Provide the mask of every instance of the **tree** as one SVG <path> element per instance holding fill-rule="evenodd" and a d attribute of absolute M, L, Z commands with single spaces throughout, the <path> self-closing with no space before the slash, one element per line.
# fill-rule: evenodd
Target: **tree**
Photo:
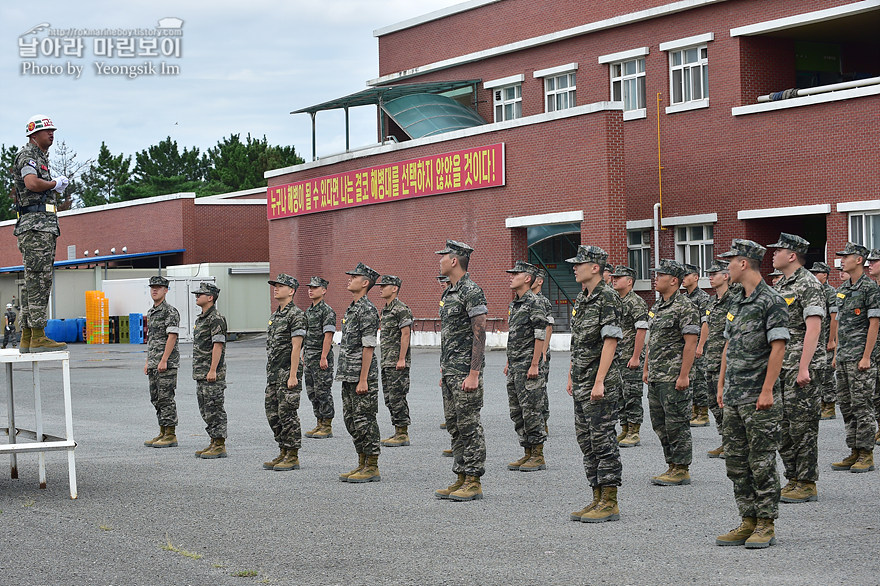
<path fill-rule="evenodd" d="M 121 154 L 114 157 L 104 142 L 102 142 L 96 162 L 81 176 L 83 185 L 82 191 L 79 196 L 81 207 L 89 207 L 119 201 L 119 190 L 129 181 L 131 174 L 129 170 L 131 163 L 131 157 L 125 157 Z"/>
<path fill-rule="evenodd" d="M 119 200 L 131 200 L 179 192 L 195 191 L 204 179 L 208 164 L 207 157 L 199 155 L 199 149 L 195 147 L 191 149 L 184 148 L 180 153 L 177 143 L 169 136 L 157 145 L 153 145 L 135 155 L 136 164 L 132 174 L 133 181 L 119 189 Z"/>
<path fill-rule="evenodd" d="M 88 170 L 92 163 L 92 159 L 81 162 L 76 161 L 77 153 L 68 147 L 64 140 L 54 148 L 53 162 L 51 167 L 54 175 L 63 175 L 69 179 L 70 183 L 66 190 L 58 198 L 57 207 L 59 211 L 69 210 L 73 207 L 73 203 L 81 198 L 84 186 L 80 176 L 84 169 Z"/>
<path fill-rule="evenodd" d="M 207 182 L 198 193 L 200 196 L 241 190 L 265 186 L 264 172 L 269 169 L 283 167 L 303 163 L 304 161 L 291 146 L 284 147 L 268 145 L 265 135 L 260 139 L 254 139 L 248 134 L 244 143 L 240 139 L 240 135 L 232 134 L 227 138 L 221 139 L 216 146 L 208 150 L 208 156 L 211 166 L 207 171 Z"/>
<path fill-rule="evenodd" d="M 18 149 L 14 147 L 6 147 L 5 144 L 0 144 L 0 220 L 14 219 L 16 215 L 14 204 L 15 190 L 13 167 L 15 155 Z"/>

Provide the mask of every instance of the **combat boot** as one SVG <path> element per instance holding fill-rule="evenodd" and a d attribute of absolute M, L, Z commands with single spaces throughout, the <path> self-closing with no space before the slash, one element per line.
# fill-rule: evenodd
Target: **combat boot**
<path fill-rule="evenodd" d="M 225 446 L 225 438 L 215 438 L 213 442 L 213 446 L 202 452 L 199 457 L 203 459 L 208 459 L 227 458 L 227 452 Z"/>
<path fill-rule="evenodd" d="M 859 456 L 856 462 L 850 467 L 849 471 L 855 473 L 861 473 L 875 470 L 872 450 L 859 450 Z"/>
<path fill-rule="evenodd" d="M 781 494 L 780 501 L 787 503 L 798 503 L 816 501 L 818 500 L 817 491 L 815 482 L 807 481 L 798 481 L 793 488 Z"/>
<path fill-rule="evenodd" d="M 723 458 L 724 454 L 723 445 L 722 445 L 717 448 L 712 450 L 707 451 L 708 458 Z"/>
<path fill-rule="evenodd" d="M 704 406 L 696 407 L 694 409 L 696 413 L 694 418 L 691 420 L 690 425 L 692 427 L 707 427 L 710 423 L 708 413 L 708 407 Z"/>
<path fill-rule="evenodd" d="M 209 445 L 205 448 L 196 451 L 195 454 L 196 457 L 201 457 L 202 454 L 208 451 L 213 449 L 215 444 L 215 439 L 211 437 L 211 441 Z"/>
<path fill-rule="evenodd" d="M 373 455 L 367 455 L 366 458 L 364 467 L 360 470 L 350 475 L 347 480 L 350 483 L 356 483 L 377 482 L 382 481 L 378 467 L 378 454 Z"/>
<path fill-rule="evenodd" d="M 594 523 L 620 520 L 617 498 L 618 487 L 614 486 L 603 486 L 601 489 L 601 501 L 591 510 L 582 515 L 580 521 L 585 522 Z"/>
<path fill-rule="evenodd" d="M 531 453 L 530 458 L 519 467 L 519 471 L 528 472 L 542 470 L 546 470 L 546 465 L 543 453 L 543 444 L 538 444 L 531 447 Z"/>
<path fill-rule="evenodd" d="M 776 544 L 775 533 L 774 520 L 770 518 L 758 518 L 755 530 L 745 542 L 745 547 L 750 549 L 765 548 Z"/>
<path fill-rule="evenodd" d="M 304 432 L 304 435 L 311 438 L 315 436 L 313 435 L 318 432 L 320 429 L 322 425 L 322 419 L 317 419 L 316 424 L 316 426 L 312 429 L 308 431 Z"/>
<path fill-rule="evenodd" d="M 842 461 L 833 463 L 831 465 L 832 469 L 841 471 L 850 470 L 859 458 L 859 450 L 853 449 L 850 455 L 843 459 Z"/>
<path fill-rule="evenodd" d="M 875 445 L 880 445 L 880 420 L 877 421 L 878 425 L 878 430 L 875 435 Z"/>
<path fill-rule="evenodd" d="M 716 545 L 721 546 L 734 546 L 743 545 L 746 541 L 754 532 L 756 528 L 756 517 L 743 517 L 741 525 L 725 534 L 716 538 Z"/>
<path fill-rule="evenodd" d="M 621 431 L 617 436 L 617 441 L 620 442 L 628 435 L 629 424 L 626 422 L 622 423 L 621 424 Z"/>
<path fill-rule="evenodd" d="M 387 439 L 381 442 L 383 446 L 392 447 L 410 446 L 410 442 L 408 434 L 408 426 L 395 426 L 395 434 Z"/>
<path fill-rule="evenodd" d="M 480 478 L 475 476 L 466 476 L 464 484 L 458 489 L 449 495 L 449 499 L 457 501 L 463 501 L 478 500 L 483 498 Z"/>
<path fill-rule="evenodd" d="M 275 465 L 282 461 L 285 457 L 286 453 L 286 449 L 282 447 L 280 451 L 278 456 L 271 460 L 263 463 L 263 469 L 268 470 L 273 470 Z"/>
<path fill-rule="evenodd" d="M 32 328 L 31 333 L 30 344 L 29 342 L 30 353 L 35 353 L 67 350 L 67 344 L 62 342 L 57 342 L 47 337 L 46 336 L 43 328 Z"/>
<path fill-rule="evenodd" d="M 444 422 L 440 424 L 440 429 L 447 429 L 447 424 Z"/>
<path fill-rule="evenodd" d="M 175 426 L 165 426 L 165 432 L 161 438 L 153 442 L 152 447 L 157 448 L 178 447 L 178 441 L 175 433 L 176 431 Z"/>
<path fill-rule="evenodd" d="M 670 471 L 659 476 L 652 478 L 652 482 L 656 485 L 668 486 L 687 485 L 691 483 L 691 479 L 689 473 L 689 469 L 688 465 L 679 465 L 673 464 Z"/>
<path fill-rule="evenodd" d="M 690 425 L 694 427 L 694 421 L 697 419 L 698 415 L 698 408 L 696 405 L 692 405 L 692 415 L 690 420 Z"/>
<path fill-rule="evenodd" d="M 32 331 L 31 328 L 27 328 L 23 327 L 20 340 L 19 352 L 23 354 L 24 353 L 30 353 L 30 344 Z"/>
<path fill-rule="evenodd" d="M 366 463 L 366 455 L 359 452 L 358 456 L 359 462 L 357 467 L 349 472 L 340 474 L 339 476 L 339 480 L 344 482 L 348 482 L 348 478 L 352 475 L 356 473 L 361 471 L 364 467 Z"/>
<path fill-rule="evenodd" d="M 464 483 L 466 478 L 464 474 L 461 473 L 457 475 L 457 480 L 453 484 L 449 486 L 445 489 L 439 489 L 435 491 L 435 496 L 440 499 L 448 499 L 450 494 L 458 490 Z"/>
<path fill-rule="evenodd" d="M 165 434 L 165 426 L 160 426 L 160 430 L 158 435 L 155 437 L 151 439 L 145 441 L 142 443 L 146 446 L 152 446 L 153 443 L 161 439 Z"/>
<path fill-rule="evenodd" d="M 593 498 L 592 502 L 583 509 L 579 511 L 574 512 L 570 514 L 570 520 L 575 521 L 581 521 L 582 516 L 596 507 L 599 503 L 601 499 L 601 487 L 597 486 L 593 487 L 592 486 Z"/>
<path fill-rule="evenodd" d="M 445 457 L 453 457 L 453 450 L 451 449 L 444 449 L 446 450 L 442 450 L 441 455 Z"/>
<path fill-rule="evenodd" d="M 636 423 L 631 423 L 628 428 L 627 435 L 622 440 L 618 440 L 618 445 L 621 447 L 634 447 L 640 445 L 640 437 L 639 433 L 640 429 L 640 424 Z"/>
<path fill-rule="evenodd" d="M 823 420 L 836 419 L 836 413 L 835 402 L 831 402 L 825 403 L 823 402 L 820 414 L 820 419 Z"/>
<path fill-rule="evenodd" d="M 300 469 L 300 465 L 298 457 L 298 448 L 288 448 L 283 459 L 273 466 L 273 471 L 288 471 Z"/>
<path fill-rule="evenodd" d="M 780 494 L 783 496 L 797 487 L 798 482 L 797 478 L 791 478 L 785 486 L 781 488 Z"/>
<path fill-rule="evenodd" d="M 323 439 L 332 438 L 333 436 L 331 423 L 333 419 L 322 419 L 324 420 L 319 420 L 319 424 L 316 430 L 310 437 L 317 439 Z"/>
<path fill-rule="evenodd" d="M 508 463 L 508 470 L 514 471 L 518 471 L 523 464 L 528 461 L 531 456 L 531 446 L 524 446 L 524 454 L 522 457 L 515 461 Z"/>

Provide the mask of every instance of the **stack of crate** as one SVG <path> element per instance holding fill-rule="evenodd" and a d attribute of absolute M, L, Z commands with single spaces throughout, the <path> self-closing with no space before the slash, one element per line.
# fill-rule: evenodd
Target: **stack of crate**
<path fill-rule="evenodd" d="M 90 344 L 109 344 L 109 300 L 103 292 L 99 291 L 86 291 L 86 342 Z"/>

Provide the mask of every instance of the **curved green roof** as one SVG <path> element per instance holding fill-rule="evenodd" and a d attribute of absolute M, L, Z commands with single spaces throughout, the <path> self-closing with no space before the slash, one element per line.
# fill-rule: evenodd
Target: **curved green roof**
<path fill-rule="evenodd" d="M 383 103 L 382 108 L 409 137 L 414 139 L 487 124 L 477 113 L 448 97 L 434 94 L 418 93 L 403 96 Z"/>

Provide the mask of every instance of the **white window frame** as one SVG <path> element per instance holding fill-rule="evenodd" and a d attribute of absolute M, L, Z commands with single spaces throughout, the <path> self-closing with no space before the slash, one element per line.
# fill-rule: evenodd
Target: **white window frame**
<path fill-rule="evenodd" d="M 705 277 L 705 270 L 714 259 L 714 223 L 688 224 L 675 226 L 675 257 L 678 262 L 693 264 L 699 266 L 701 271 L 700 276 Z M 695 236 L 694 231 L 698 228 L 702 229 L 702 237 Z M 693 258 L 693 252 L 696 247 L 698 259 Z M 682 229 L 686 238 L 681 239 Z M 706 236 L 711 231 L 711 237 Z"/>
<path fill-rule="evenodd" d="M 646 69 L 644 56 L 639 56 L 628 59 L 609 63 L 610 85 L 610 101 L 622 101 L 625 119 L 631 119 L 637 117 L 642 118 L 646 117 Z M 634 108 L 632 101 L 627 98 L 631 96 L 631 90 L 634 85 L 637 94 Z M 626 73 L 625 70 L 628 64 L 634 64 L 635 73 Z M 615 94 L 615 84 L 619 84 L 618 95 L 618 99 Z"/>
<path fill-rule="evenodd" d="M 522 118 L 522 82 L 514 84 L 493 88 L 493 104 L 494 122 L 500 122 Z M 514 91 L 514 97 L 509 99 L 506 95 L 509 89 Z M 509 105 L 513 111 L 512 115 L 508 116 L 507 111 Z M 499 107 L 501 115 L 499 118 Z"/>
<path fill-rule="evenodd" d="M 533 78 L 543 78 L 544 90 L 544 101 L 545 113 L 549 113 L 571 108 L 576 106 L 576 74 L 578 67 L 578 63 L 572 63 L 564 65 L 540 70 L 533 72 Z M 567 105 L 563 107 L 558 107 L 557 102 L 557 96 L 566 96 Z M 567 87 L 562 89 L 558 89 L 558 80 L 565 77 Z M 552 90 L 548 88 L 551 84 L 555 87 Z M 550 107 L 552 99 L 552 108 Z"/>
<path fill-rule="evenodd" d="M 668 51 L 670 88 L 670 105 L 698 104 L 709 100 L 708 77 L 708 44 L 701 44 Z M 696 53 L 695 60 L 687 61 L 688 55 L 692 50 Z M 680 74 L 678 82 L 676 82 L 676 73 Z M 699 76 L 694 78 L 694 72 L 698 72 Z M 675 98 L 677 89 L 679 93 L 678 99 Z M 675 63 L 677 55 L 680 63 Z"/>
<path fill-rule="evenodd" d="M 631 229 L 627 230 L 627 265 L 636 270 L 636 280 L 651 280 L 651 275 L 649 271 L 652 262 L 651 251 L 651 228 L 644 229 Z M 640 256 L 641 266 L 637 266 L 637 263 L 632 262 L 633 255 Z M 631 235 L 640 234 L 640 242 L 633 243 Z"/>
<path fill-rule="evenodd" d="M 869 211 L 869 210 L 850 213 L 848 219 L 849 241 L 864 245 L 869 249 L 880 248 L 880 210 Z"/>

